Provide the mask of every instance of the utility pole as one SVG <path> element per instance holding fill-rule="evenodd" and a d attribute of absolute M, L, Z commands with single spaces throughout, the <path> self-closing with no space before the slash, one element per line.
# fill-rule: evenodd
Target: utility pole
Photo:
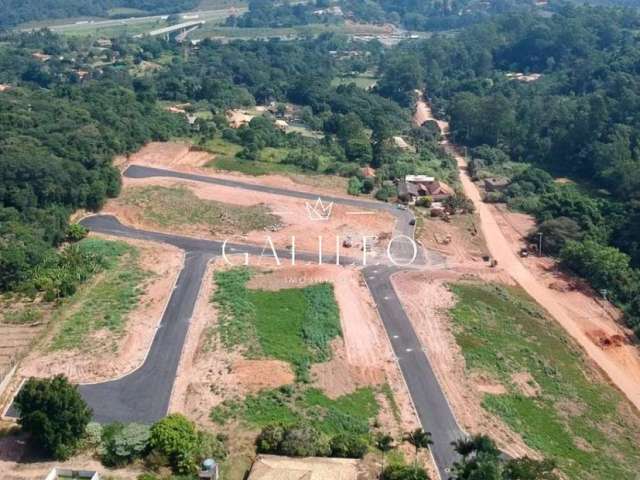
<path fill-rule="evenodd" d="M 541 257 L 542 255 L 542 243 L 543 233 L 541 232 L 538 233 L 539 237 L 539 241 L 538 256 Z"/>

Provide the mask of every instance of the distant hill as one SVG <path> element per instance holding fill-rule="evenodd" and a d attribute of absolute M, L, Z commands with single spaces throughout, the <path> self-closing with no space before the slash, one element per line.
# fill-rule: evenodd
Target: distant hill
<path fill-rule="evenodd" d="M 52 19 L 90 16 L 107 17 L 112 9 L 124 8 L 137 10 L 149 14 L 159 14 L 172 13 L 192 9 L 198 4 L 200 0 L 1 0 L 0 5 L 0 28 L 8 28 L 25 22 Z M 130 12 L 127 16 L 131 16 Z"/>

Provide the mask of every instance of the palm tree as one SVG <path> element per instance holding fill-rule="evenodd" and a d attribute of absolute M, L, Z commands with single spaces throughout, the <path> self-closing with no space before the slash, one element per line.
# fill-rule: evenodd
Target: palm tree
<path fill-rule="evenodd" d="M 382 466 L 381 471 L 384 472 L 385 462 L 386 453 L 395 448 L 395 442 L 392 436 L 385 434 L 380 434 L 376 439 L 376 446 L 382 453 Z"/>
<path fill-rule="evenodd" d="M 405 434 L 404 439 L 414 446 L 415 450 L 414 466 L 414 470 L 417 471 L 418 463 L 418 457 L 420 449 L 427 449 L 433 443 L 430 432 L 425 432 L 423 429 L 419 428 L 410 433 Z"/>

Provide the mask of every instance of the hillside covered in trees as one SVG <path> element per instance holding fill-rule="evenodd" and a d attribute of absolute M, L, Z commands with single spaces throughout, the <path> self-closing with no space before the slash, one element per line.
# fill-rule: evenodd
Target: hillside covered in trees
<path fill-rule="evenodd" d="M 620 9 L 566 6 L 550 19 L 513 13 L 470 28 L 454 38 L 434 38 L 427 42 L 402 46 L 393 55 L 378 86 L 380 93 L 406 104 L 413 89 L 425 87 L 436 109 L 449 117 L 454 140 L 471 148 L 471 171 L 477 177 L 496 174 L 511 176 L 511 184 L 504 194 L 487 199 L 491 201 L 507 201 L 512 207 L 534 213 L 550 242 L 559 239 L 549 250 L 560 255 L 567 266 L 590 279 L 596 289 L 603 290 L 626 309 L 631 324 L 636 328 L 640 323 L 640 306 L 637 299 L 640 288 L 640 130 L 640 17 L 637 11 Z M 569 177 L 572 182 L 555 183 L 552 177 Z"/>
<path fill-rule="evenodd" d="M 107 198 L 118 194 L 120 186 L 119 172 L 112 166 L 112 156 L 134 151 L 151 139 L 165 139 L 185 132 L 184 123 L 157 107 L 154 97 L 144 96 L 144 86 L 121 74 L 115 79 L 106 74 L 81 86 L 77 83 L 78 78 L 64 61 L 38 62 L 32 59 L 28 45 L 46 44 L 64 50 L 67 46 L 53 41 L 53 35 L 26 35 L 11 48 L 5 47 L 0 53 L 0 62 L 8 68 L 3 69 L 1 81 L 13 87 L 0 93 L 0 227 L 0 290 L 16 288 L 29 281 L 38 266 L 51 261 L 58 254 L 52 249 L 68 237 L 67 221 L 71 212 L 79 208 L 98 210 Z"/>

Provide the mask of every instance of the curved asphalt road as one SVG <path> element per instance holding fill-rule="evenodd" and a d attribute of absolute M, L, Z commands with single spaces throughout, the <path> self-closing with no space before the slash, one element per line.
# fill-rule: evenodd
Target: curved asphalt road
<path fill-rule="evenodd" d="M 147 357 L 141 367 L 124 377 L 104 383 L 80 385 L 80 391 L 94 411 L 95 420 L 101 422 L 121 421 L 151 423 L 166 415 L 174 382 L 189 324 L 208 261 L 222 252 L 222 242 L 206 240 L 135 229 L 123 225 L 113 216 L 99 215 L 84 219 L 81 223 L 92 231 L 119 236 L 168 243 L 186 251 L 184 268 L 179 275 Z M 431 450 L 442 479 L 447 479 L 449 469 L 457 457 L 451 446 L 452 442 L 466 435 L 460 429 L 415 332 L 390 281 L 390 276 L 401 269 L 386 265 L 372 265 L 363 269 L 364 280 L 371 292 L 387 332 L 423 428 L 432 433 L 434 443 Z M 156 176 L 177 178 L 311 200 L 319 198 L 316 194 L 154 168 L 132 165 L 123 174 L 132 178 L 143 178 Z M 414 227 L 409 224 L 414 214 L 383 203 L 340 197 L 322 196 L 323 200 L 367 210 L 390 212 L 396 219 L 395 236 L 403 235 L 413 239 Z M 392 254 L 396 260 L 412 258 L 413 246 L 410 240 L 393 242 Z M 415 263 L 442 267 L 445 261 L 438 253 L 420 250 Z M 229 244 L 226 249 L 230 253 L 263 254 L 263 247 Z M 296 259 L 317 262 L 317 255 L 297 252 Z M 290 251 L 277 250 L 279 258 L 290 258 Z M 354 263 L 350 258 L 343 257 L 341 263 Z M 326 263 L 335 262 L 335 258 L 326 258 Z"/>
<path fill-rule="evenodd" d="M 442 479 L 448 479 L 450 466 L 458 459 L 450 443 L 466 435 L 459 427 L 422 346 L 390 281 L 390 276 L 401 269 L 383 265 L 367 266 L 363 271 L 365 281 L 373 297 L 398 361 L 423 428 L 432 433 L 434 443 L 431 450 Z M 200 182 L 310 200 L 317 200 L 317 194 L 231 180 L 136 165 L 131 165 L 123 175 L 130 178 L 167 177 Z M 397 220 L 394 236 L 404 235 L 413 239 L 415 227 L 410 225 L 410 220 L 415 218 L 410 210 L 402 210 L 389 204 L 358 199 L 323 195 L 322 200 L 363 209 L 388 212 Z M 415 263 L 438 267 L 444 265 L 444 258 L 435 252 L 420 250 Z M 393 246 L 392 255 L 398 260 L 411 258 L 414 252 L 411 242 L 396 241 Z"/>

